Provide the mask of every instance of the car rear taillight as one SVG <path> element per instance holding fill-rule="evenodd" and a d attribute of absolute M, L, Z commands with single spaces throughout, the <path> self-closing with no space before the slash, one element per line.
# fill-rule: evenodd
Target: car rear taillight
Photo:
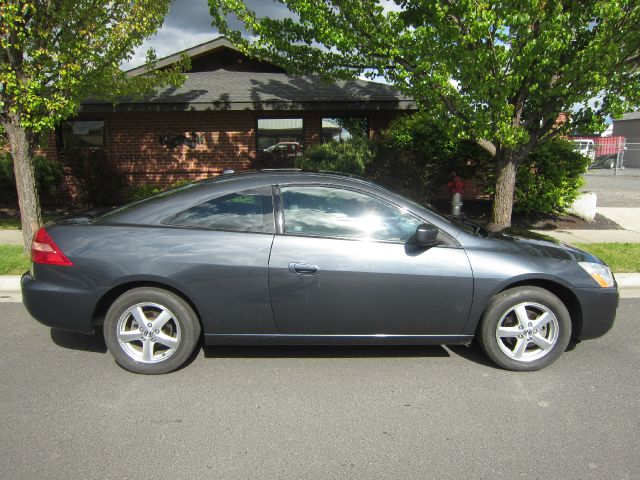
<path fill-rule="evenodd" d="M 38 230 L 33 239 L 31 255 L 33 263 L 64 266 L 72 266 L 73 264 L 62 252 L 48 234 L 44 227 L 43 227 Z"/>

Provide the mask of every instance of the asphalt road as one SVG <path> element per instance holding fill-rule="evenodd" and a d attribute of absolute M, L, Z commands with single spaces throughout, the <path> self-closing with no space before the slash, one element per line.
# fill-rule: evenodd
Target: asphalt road
<path fill-rule="evenodd" d="M 614 329 L 603 338 L 582 343 L 545 370 L 533 373 L 514 373 L 493 368 L 477 350 L 464 347 L 340 348 L 291 348 L 241 347 L 208 349 L 181 371 L 159 377 L 136 376 L 117 367 L 100 340 L 51 330 L 31 320 L 20 303 L 0 303 L 0 321 L 3 331 L 0 355 L 0 479 L 126 479 L 171 478 L 188 479 L 305 478 L 316 479 L 449 479 L 639 479 L 640 473 L 640 331 L 638 324 L 639 299 L 624 299 Z"/>
<path fill-rule="evenodd" d="M 600 207 L 627 207 L 640 208 L 640 169 L 636 168 L 628 168 L 620 171 L 620 175 L 614 175 L 614 170 L 598 169 L 590 170 L 585 176 L 585 182 L 584 191 L 591 191 L 597 193 L 597 205 Z"/>

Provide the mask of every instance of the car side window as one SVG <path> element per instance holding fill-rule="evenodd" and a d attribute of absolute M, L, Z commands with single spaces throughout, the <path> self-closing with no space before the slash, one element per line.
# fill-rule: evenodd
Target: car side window
<path fill-rule="evenodd" d="M 282 186 L 281 190 L 284 218 L 284 234 L 297 235 L 377 240 L 382 241 L 407 242 L 422 222 L 408 212 L 366 194 L 340 188 L 317 186 Z"/>
<path fill-rule="evenodd" d="M 275 233 L 273 209 L 272 191 L 270 186 L 237 192 L 215 198 L 182 211 L 162 222 L 169 225 L 206 228 L 210 229 L 262 233 Z"/>

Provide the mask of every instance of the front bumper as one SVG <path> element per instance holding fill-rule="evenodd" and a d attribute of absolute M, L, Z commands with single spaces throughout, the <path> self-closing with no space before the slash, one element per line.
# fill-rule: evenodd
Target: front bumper
<path fill-rule="evenodd" d="M 36 280 L 27 272 L 21 277 L 21 285 L 23 302 L 28 311 L 36 320 L 45 325 L 54 328 L 88 334 L 94 333 L 92 318 L 97 301 L 100 297 L 98 292 L 80 288 L 67 287 Z"/>
<path fill-rule="evenodd" d="M 599 288 L 578 288 L 573 290 L 579 301 L 582 312 L 582 319 L 579 331 L 574 332 L 574 337 L 578 340 L 585 340 L 600 337 L 609 331 L 612 327 L 614 322 L 619 301 L 619 294 L 617 288 Z"/>

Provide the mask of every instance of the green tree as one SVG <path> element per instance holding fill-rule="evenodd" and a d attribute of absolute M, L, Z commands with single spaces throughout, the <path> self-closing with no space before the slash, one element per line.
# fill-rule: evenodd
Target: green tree
<path fill-rule="evenodd" d="M 140 94 L 155 86 L 169 83 L 178 84 L 183 80 L 178 71 L 185 66 L 181 63 L 171 70 L 151 71 L 148 75 L 130 78 L 118 67 L 122 61 L 131 57 L 135 48 L 158 29 L 167 13 L 171 0 L 3 0 L 0 4 L 0 127 L 0 137 L 9 144 L 13 160 L 25 248 L 29 250 L 33 234 L 42 223 L 33 165 L 33 152 L 41 138 L 63 120 L 75 114 L 82 98 L 91 97 L 115 100 L 120 97 Z M 148 58 L 153 65 L 153 52 L 149 51 Z"/>
<path fill-rule="evenodd" d="M 579 1 L 519 0 L 486 1 L 480 0 L 393 0 L 394 8 L 385 8 L 378 0 L 281 0 L 292 13 L 291 19 L 260 18 L 240 0 L 209 0 L 215 25 L 246 52 L 278 63 L 292 73 L 318 72 L 328 78 L 381 77 L 415 98 L 422 108 L 442 120 L 460 137 L 476 141 L 494 157 L 496 182 L 491 227 L 496 230 L 510 225 L 516 175 L 519 165 L 533 147 L 562 131 L 553 125 L 561 111 L 572 110 L 571 125 L 593 130 L 602 125 L 606 116 L 617 116 L 640 104 L 640 11 L 637 0 L 591 0 Z M 249 39 L 230 27 L 229 18 L 237 17 L 254 39 Z"/>

